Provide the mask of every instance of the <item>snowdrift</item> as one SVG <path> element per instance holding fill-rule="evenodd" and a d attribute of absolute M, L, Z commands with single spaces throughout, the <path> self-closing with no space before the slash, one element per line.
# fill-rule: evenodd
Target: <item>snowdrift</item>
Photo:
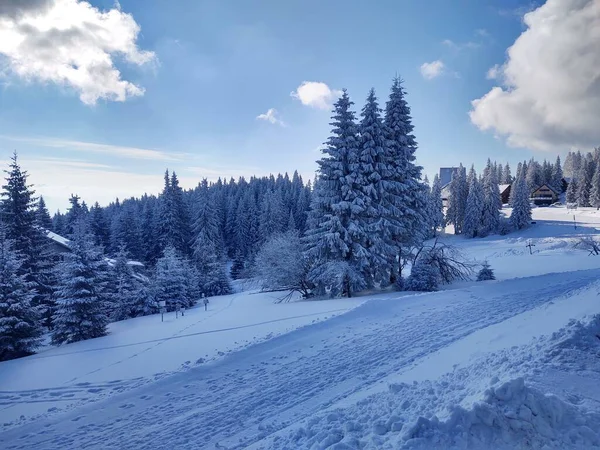
<path fill-rule="evenodd" d="M 600 448 L 600 414 L 582 412 L 575 405 L 569 404 L 552 395 L 545 395 L 537 390 L 526 386 L 523 378 L 518 378 L 486 391 L 484 400 L 469 410 L 456 406 L 447 422 L 441 422 L 435 418 L 429 420 L 422 417 L 403 436 L 405 442 L 401 449 L 512 449 L 522 448 L 541 449 L 563 449 L 572 448 L 583 449 Z"/>

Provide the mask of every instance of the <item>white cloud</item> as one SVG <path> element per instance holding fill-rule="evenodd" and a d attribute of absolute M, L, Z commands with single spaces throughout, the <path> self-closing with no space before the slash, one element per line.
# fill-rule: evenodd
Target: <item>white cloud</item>
<path fill-rule="evenodd" d="M 139 66 L 156 60 L 153 52 L 140 50 L 136 43 L 140 28 L 132 16 L 115 7 L 107 11 L 101 11 L 84 0 L 0 0 L 0 55 L 4 55 L 10 72 L 23 79 L 47 82 L 68 86 L 78 92 L 82 103 L 93 105 L 100 99 L 124 102 L 128 97 L 144 95 L 144 88 L 122 78 L 120 71 L 114 65 L 114 56 L 122 58 L 128 63 Z"/>
<path fill-rule="evenodd" d="M 472 102 L 471 121 L 482 130 L 492 130 L 498 135 L 506 137 L 509 145 L 534 149 L 555 151 L 573 147 L 587 148 L 600 144 L 600 128 L 597 121 L 600 116 L 600 54 L 597 47 L 600 40 L 600 0 L 548 0 L 544 5 L 524 16 L 524 22 L 527 28 L 509 49 L 506 64 L 487 73 L 503 80 L 503 87 L 497 86 L 482 97 Z"/>
<path fill-rule="evenodd" d="M 342 95 L 342 91 L 340 90 L 331 89 L 328 85 L 322 82 L 304 81 L 297 89 L 290 94 L 291 96 L 300 100 L 303 105 L 325 110 L 331 109 L 334 102 Z"/>
<path fill-rule="evenodd" d="M 272 124 L 283 126 L 287 125 L 278 117 L 279 115 L 278 111 L 274 108 L 270 108 L 266 113 L 261 114 L 256 117 L 256 119 L 266 121 Z"/>
<path fill-rule="evenodd" d="M 12 136 L 0 135 L 0 139 L 26 143 L 49 148 L 60 149 L 68 151 L 75 151 L 90 152 L 108 155 L 121 158 L 138 159 L 156 161 L 179 161 L 187 155 L 176 153 L 167 153 L 163 151 L 150 149 L 88 142 L 49 138 L 35 138 Z"/>
<path fill-rule="evenodd" d="M 444 63 L 440 59 L 432 62 L 422 64 L 420 68 L 421 73 L 424 78 L 430 80 L 435 78 L 443 74 L 445 67 Z"/>
<path fill-rule="evenodd" d="M 502 68 L 497 64 L 496 64 L 488 70 L 486 74 L 486 78 L 492 80 L 498 79 L 501 74 L 502 70 Z"/>

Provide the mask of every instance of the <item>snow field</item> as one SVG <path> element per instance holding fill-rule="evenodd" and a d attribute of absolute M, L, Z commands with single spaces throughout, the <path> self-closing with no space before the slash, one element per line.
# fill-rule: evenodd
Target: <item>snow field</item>
<path fill-rule="evenodd" d="M 175 312 L 165 314 L 163 323 L 159 314 L 110 324 L 109 336 L 56 347 L 49 347 L 30 357 L 0 363 L 0 427 L 7 428 L 22 422 L 32 416 L 44 415 L 122 392 L 162 378 L 178 371 L 213 361 L 236 350 L 310 324 L 341 314 L 362 303 L 362 298 L 338 301 L 273 303 L 282 293 L 260 294 L 248 292 L 212 298 L 207 312 L 201 304 L 185 312 L 185 316 L 175 319 Z"/>
<path fill-rule="evenodd" d="M 184 318 L 152 316 L 111 324 L 110 336 L 46 350 L 34 356 L 0 364 L 0 448 L 99 448 L 180 449 L 215 448 L 293 449 L 504 448 L 597 448 L 600 410 L 598 321 L 600 260 L 572 247 L 578 236 L 596 234 L 600 216 L 590 209 L 576 210 L 577 229 L 565 208 L 534 208 L 534 227 L 510 235 L 468 240 L 453 236 L 443 237 L 477 261 L 487 260 L 495 271 L 498 281 L 457 283 L 433 294 L 391 293 L 348 299 L 273 304 L 273 294 L 243 293 L 212 299 L 208 313 L 200 307 L 187 311 Z M 525 244 L 534 243 L 532 256 Z"/>

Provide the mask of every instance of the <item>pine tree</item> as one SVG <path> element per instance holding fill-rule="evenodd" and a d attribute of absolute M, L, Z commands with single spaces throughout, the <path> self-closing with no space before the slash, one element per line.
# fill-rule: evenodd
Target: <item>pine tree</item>
<path fill-rule="evenodd" d="M 35 209 L 35 223 L 40 227 L 45 230 L 49 231 L 53 231 L 53 224 L 44 199 L 43 196 L 40 196 L 37 202 Z"/>
<path fill-rule="evenodd" d="M 70 207 L 65 216 L 65 221 L 64 232 L 68 237 L 75 232 L 75 226 L 84 219 L 86 214 L 85 210 L 80 202 L 80 197 L 76 195 L 72 195 L 69 199 Z"/>
<path fill-rule="evenodd" d="M 597 167 L 594 173 L 593 177 L 591 181 L 590 196 L 589 200 L 592 207 L 600 208 L 600 167 Z"/>
<path fill-rule="evenodd" d="M 576 178 L 571 178 L 571 180 L 568 185 L 566 193 L 566 199 L 568 203 L 577 203 L 578 195 L 578 184 Z"/>
<path fill-rule="evenodd" d="M 530 224 L 532 216 L 528 189 L 526 181 L 522 176 L 514 182 L 514 189 L 515 193 L 512 212 L 509 221 L 510 219 L 511 226 L 516 230 L 522 229 L 528 227 Z"/>
<path fill-rule="evenodd" d="M 361 113 L 362 119 L 359 126 L 359 157 L 352 174 L 356 188 L 357 197 L 354 203 L 361 210 L 357 217 L 357 227 L 360 232 L 350 229 L 356 266 L 362 271 L 367 286 L 372 286 L 375 281 L 381 282 L 389 279 L 389 272 L 394 265 L 397 252 L 394 244 L 394 236 L 398 236 L 403 229 L 399 221 L 398 206 L 400 202 L 399 194 L 402 187 L 393 177 L 393 168 L 388 166 L 386 151 L 387 142 L 377 100 L 374 89 L 371 89 Z"/>
<path fill-rule="evenodd" d="M 110 230 L 106 220 L 104 211 L 96 201 L 90 210 L 89 221 L 90 227 L 90 231 L 94 238 L 95 245 L 108 250 L 110 243 Z"/>
<path fill-rule="evenodd" d="M 73 232 L 71 236 L 71 251 L 64 254 L 64 260 L 57 266 L 57 275 L 58 285 L 56 290 L 57 306 L 53 319 L 54 327 L 52 334 L 52 341 L 56 344 L 70 343 L 106 335 L 108 319 L 106 312 L 107 308 L 106 287 L 106 264 L 100 249 L 95 246 L 84 220 L 80 220 L 73 225 Z"/>
<path fill-rule="evenodd" d="M 435 174 L 430 196 L 429 205 L 431 223 L 433 227 L 433 235 L 435 236 L 437 230 L 443 230 L 445 226 L 445 219 L 443 209 L 443 202 L 441 196 L 441 185 L 440 180 L 438 174 Z"/>
<path fill-rule="evenodd" d="M 557 156 L 556 162 L 552 167 L 552 172 L 550 185 L 559 193 L 563 192 L 563 172 L 562 170 L 560 156 Z"/>
<path fill-rule="evenodd" d="M 447 217 L 447 222 L 453 224 L 454 228 L 455 234 L 461 234 L 466 210 L 466 205 L 468 194 L 468 187 L 465 168 L 460 164 L 458 169 L 454 175 L 450 184 L 450 193 L 448 202 Z"/>
<path fill-rule="evenodd" d="M 513 180 L 509 163 L 506 163 L 502 174 L 503 176 L 502 180 L 502 184 L 512 184 L 514 180 Z"/>
<path fill-rule="evenodd" d="M 591 179 L 589 172 L 588 162 L 585 159 L 582 164 L 578 173 L 577 180 L 577 196 L 576 201 L 579 207 L 585 207 L 590 206 L 589 197 L 590 197 Z"/>
<path fill-rule="evenodd" d="M 154 290 L 156 302 L 165 301 L 166 307 L 168 311 L 172 311 L 182 307 L 187 307 L 189 303 L 188 292 L 188 281 L 186 277 L 186 269 L 184 266 L 184 262 L 174 247 L 168 246 L 165 250 L 163 256 L 157 261 L 156 268 L 156 273 L 154 281 Z"/>
<path fill-rule="evenodd" d="M 203 180 L 196 194 L 196 201 L 195 206 L 196 214 L 193 226 L 192 258 L 199 273 L 199 285 L 200 293 L 208 296 L 219 295 L 232 292 L 221 258 L 223 254 L 223 243 L 219 228 L 213 199 L 210 197 L 207 180 Z"/>
<path fill-rule="evenodd" d="M 491 163 L 489 159 L 487 165 L 484 171 L 483 182 L 483 188 L 484 198 L 480 232 L 483 237 L 491 233 L 495 233 L 498 229 L 500 221 L 500 210 L 502 207 L 501 198 L 498 185 L 493 172 L 491 169 Z"/>
<path fill-rule="evenodd" d="M 189 218 L 183 196 L 183 191 L 179 185 L 178 178 L 174 172 L 169 176 L 168 169 L 165 173 L 165 182 L 163 191 L 160 197 L 160 208 L 157 233 L 161 250 L 169 246 L 173 247 L 182 255 L 189 255 L 190 230 Z"/>
<path fill-rule="evenodd" d="M 354 112 L 350 109 L 353 104 L 345 90 L 334 106 L 332 129 L 332 134 L 323 150 L 324 155 L 318 162 L 318 178 L 314 185 L 314 193 L 309 221 L 311 226 L 307 233 L 307 257 L 314 267 L 308 277 L 317 286 L 318 293 L 324 293 L 328 288 L 333 295 L 342 294 L 349 296 L 355 291 L 364 288 L 366 284 L 360 267 L 357 267 L 357 259 L 363 260 L 359 250 L 363 241 L 362 231 L 357 224 L 357 215 L 363 212 L 364 206 L 356 203 L 358 197 L 355 191 L 352 176 L 358 162 L 358 133 Z"/>
<path fill-rule="evenodd" d="M 54 264 L 55 255 L 52 254 L 50 243 L 47 238 L 43 225 L 48 226 L 48 217 L 43 200 L 36 201 L 32 187 L 28 183 L 28 175 L 26 171 L 21 170 L 16 153 L 14 153 L 7 174 L 6 183 L 3 187 L 2 200 L 0 207 L 0 218 L 5 227 L 6 237 L 14 243 L 14 249 L 23 259 L 20 265 L 20 275 L 25 275 L 27 283 L 32 283 L 35 290 L 33 304 L 37 306 L 43 305 L 45 312 L 51 307 L 52 301 L 51 296 L 52 290 L 50 273 Z"/>
<path fill-rule="evenodd" d="M 482 268 L 479 272 L 477 277 L 477 281 L 485 281 L 494 280 L 496 279 L 494 273 L 489 264 L 487 261 L 485 261 Z"/>
<path fill-rule="evenodd" d="M 108 284 L 107 295 L 110 306 L 110 319 L 118 321 L 134 317 L 139 314 L 140 305 L 144 305 L 144 293 L 142 293 L 141 284 L 135 277 L 132 267 L 128 263 L 128 254 L 124 246 L 119 251 L 116 255 L 108 272 Z"/>
<path fill-rule="evenodd" d="M 410 291 L 417 291 L 430 292 L 437 291 L 440 283 L 440 276 L 436 266 L 427 262 L 425 258 L 419 258 L 411 269 L 411 272 L 406 284 L 406 289 Z"/>
<path fill-rule="evenodd" d="M 7 239 L 5 227 L 3 225 L 0 229 L 0 361 L 25 356 L 32 353 L 41 342 L 42 330 L 40 312 L 32 303 L 35 293 L 32 283 L 28 282 L 21 269 L 24 260 L 14 248 L 14 241 Z"/>
<path fill-rule="evenodd" d="M 465 216 L 462 228 L 462 231 L 464 235 L 470 238 L 476 237 L 482 225 L 483 210 L 484 204 L 484 195 L 482 187 L 477 178 L 474 167 L 471 167 L 469 177 L 470 183 L 466 206 Z"/>
<path fill-rule="evenodd" d="M 412 123 L 411 110 L 405 98 L 406 94 L 400 78 L 396 77 L 393 81 L 385 112 L 384 122 L 387 141 L 386 150 L 386 166 L 391 176 L 384 178 L 385 184 L 384 189 L 390 198 L 396 226 L 392 227 L 400 232 L 392 234 L 391 244 L 396 246 L 396 252 L 399 262 L 398 273 L 392 270 L 392 281 L 395 276 L 401 277 L 400 271 L 403 264 L 402 260 L 404 256 L 409 253 L 408 249 L 421 243 L 428 233 L 426 203 L 427 203 L 425 186 L 420 182 L 422 168 L 416 164 L 415 152 L 418 146 L 413 132 L 414 128 Z M 436 199 L 436 209 L 438 204 Z"/>

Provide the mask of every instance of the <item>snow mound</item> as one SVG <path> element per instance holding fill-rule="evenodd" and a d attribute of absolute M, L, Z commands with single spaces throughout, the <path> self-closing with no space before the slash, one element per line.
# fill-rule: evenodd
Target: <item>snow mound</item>
<path fill-rule="evenodd" d="M 422 417 L 409 427 L 403 437 L 404 443 L 401 448 L 408 449 L 515 449 L 520 448 L 543 449 L 585 449 L 600 448 L 600 414 L 582 412 L 575 406 L 567 403 L 552 395 L 545 395 L 537 390 L 526 386 L 523 378 L 520 377 L 486 391 L 483 401 L 474 405 L 469 411 L 461 407 L 454 408 L 449 419 L 441 423 L 436 417 L 429 419 Z"/>

